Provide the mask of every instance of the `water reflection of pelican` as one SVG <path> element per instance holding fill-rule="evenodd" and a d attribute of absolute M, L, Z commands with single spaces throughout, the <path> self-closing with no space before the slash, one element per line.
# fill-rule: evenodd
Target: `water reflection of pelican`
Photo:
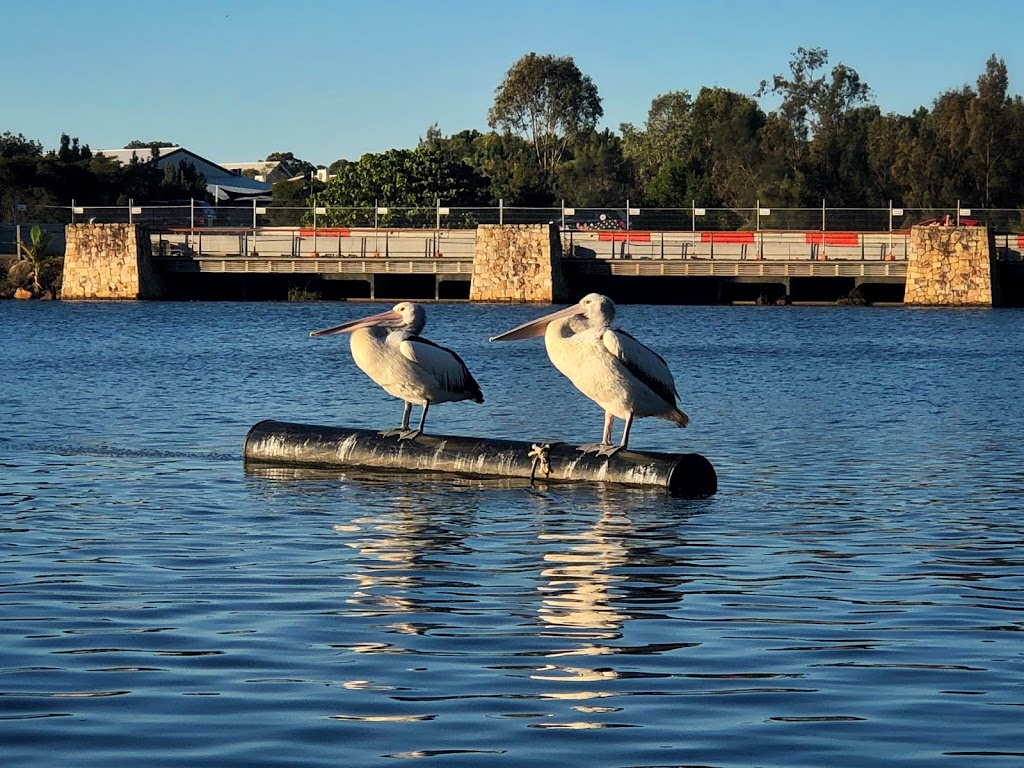
<path fill-rule="evenodd" d="M 436 516 L 424 511 L 441 506 L 423 497 L 431 495 L 427 486 L 390 484 L 386 508 L 370 510 L 346 523 L 334 526 L 335 530 L 346 535 L 346 545 L 358 551 L 360 556 L 351 575 L 358 585 L 346 602 L 359 607 L 361 615 L 395 616 L 399 614 L 436 612 L 445 609 L 431 606 L 425 596 L 431 591 L 419 573 L 436 569 L 436 563 L 429 559 L 440 552 L 455 549 L 461 552 L 463 535 L 455 524 L 445 525 L 439 524 Z M 422 631 L 409 623 L 397 621 L 389 626 L 392 631 L 405 634 L 417 634 Z"/>
<path fill-rule="evenodd" d="M 561 550 L 545 552 L 544 560 L 547 565 L 540 574 L 547 581 L 540 588 L 543 594 L 539 617 L 550 625 L 598 630 L 588 635 L 592 638 L 609 639 L 616 637 L 626 615 L 615 608 L 612 603 L 614 585 L 625 577 L 614 574 L 611 569 L 628 563 L 628 552 L 622 541 L 632 527 L 629 518 L 609 503 L 601 503 L 599 516 L 592 527 L 576 532 L 549 532 L 541 534 L 540 540 L 562 546 Z"/>
<path fill-rule="evenodd" d="M 653 605 L 675 605 L 683 598 L 674 579 L 676 559 L 664 551 L 680 546 L 678 526 L 683 520 L 671 518 L 677 510 L 658 509 L 661 504 L 648 493 L 597 486 L 594 498 L 577 503 L 578 512 L 596 507 L 596 517 L 590 525 L 582 526 L 576 514 L 552 520 L 539 538 L 546 547 L 555 547 L 544 554 L 542 601 L 537 613 L 551 635 L 556 627 L 558 636 L 582 641 L 570 647 L 555 648 L 543 654 L 545 661 L 530 672 L 531 679 L 544 682 L 545 690 L 537 694 L 542 699 L 566 703 L 568 720 L 551 713 L 556 719 L 533 727 L 580 729 L 603 728 L 613 725 L 599 716 L 621 711 L 613 702 L 622 673 L 616 667 L 615 657 L 622 653 L 662 653 L 689 643 L 643 647 L 621 647 L 626 622 L 642 617 L 632 606 L 643 605 L 642 619 L 666 618 L 652 612 Z M 589 666 L 582 657 L 596 657 Z M 646 577 L 637 572 L 652 569 Z"/>

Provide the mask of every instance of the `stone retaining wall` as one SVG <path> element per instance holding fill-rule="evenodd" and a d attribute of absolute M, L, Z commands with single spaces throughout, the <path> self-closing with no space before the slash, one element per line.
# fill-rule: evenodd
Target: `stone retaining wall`
<path fill-rule="evenodd" d="M 987 227 L 922 226 L 912 228 L 908 254 L 907 276 L 904 298 L 905 305 L 941 306 L 993 306 L 995 290 L 994 281 L 994 243 Z"/>
<path fill-rule="evenodd" d="M 147 228 L 134 224 L 71 224 L 66 227 L 66 246 L 61 295 L 61 299 L 132 299 L 153 298 L 160 295 L 160 284 L 152 266 L 152 244 Z"/>
<path fill-rule="evenodd" d="M 502 301 L 560 303 L 567 300 L 567 287 L 561 266 L 561 240 L 556 225 L 482 225 L 477 228 L 470 292 L 470 301 Z"/>

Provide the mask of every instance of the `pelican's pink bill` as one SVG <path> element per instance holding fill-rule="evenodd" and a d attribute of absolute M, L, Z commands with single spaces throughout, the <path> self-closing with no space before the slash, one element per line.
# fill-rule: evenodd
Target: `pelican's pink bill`
<path fill-rule="evenodd" d="M 371 316 L 355 320 L 349 321 L 340 325 L 325 329 L 310 332 L 311 337 L 336 335 L 353 331 L 362 328 L 391 323 L 402 322 L 402 316 L 393 310 L 389 310 Z"/>
<path fill-rule="evenodd" d="M 576 315 L 584 314 L 584 308 L 579 304 L 575 304 L 526 323 L 498 335 L 491 337 L 488 341 L 511 341 L 543 336 L 548 325 L 553 321 Z"/>

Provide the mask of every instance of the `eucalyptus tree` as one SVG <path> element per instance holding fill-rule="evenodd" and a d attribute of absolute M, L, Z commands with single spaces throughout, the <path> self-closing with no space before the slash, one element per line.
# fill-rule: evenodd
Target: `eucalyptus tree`
<path fill-rule="evenodd" d="M 789 63 L 790 75 L 775 74 L 770 82 L 762 81 L 755 95 L 761 97 L 769 93 L 783 97 L 777 112 L 793 136 L 791 142 L 779 134 L 780 124 L 774 125 L 770 150 L 786 152 L 785 161 L 793 173 L 793 180 L 804 179 L 800 185 L 805 202 L 827 196 L 838 173 L 844 123 L 851 111 L 869 102 L 871 90 L 855 70 L 841 63 L 827 70 L 829 55 L 827 49 L 798 47 Z M 811 141 L 817 144 L 816 152 L 811 153 Z"/>
<path fill-rule="evenodd" d="M 510 133 L 482 132 L 467 130 L 445 137 L 434 124 L 428 129 L 425 137 L 421 139 L 418 148 L 438 152 L 450 162 L 465 162 L 487 182 L 486 205 L 496 205 L 502 200 L 514 205 L 527 206 L 551 206 L 555 199 L 548 176 L 541 172 L 534 150 L 524 138 Z"/>
<path fill-rule="evenodd" d="M 835 66 L 826 74 L 817 74 L 828 65 L 829 55 L 827 49 L 798 47 L 789 63 L 790 75 L 775 74 L 770 84 L 762 80 L 756 97 L 771 93 L 782 96 L 779 111 L 792 127 L 795 136 L 802 141 L 807 141 L 815 135 L 832 130 L 848 111 L 868 101 L 871 94 L 869 86 L 861 81 L 859 74 L 853 69 L 841 63 Z"/>
<path fill-rule="evenodd" d="M 935 100 L 928 119 L 923 123 L 915 159 L 918 165 L 916 178 L 924 177 L 929 182 L 932 205 L 948 205 L 958 199 L 976 201 L 975 189 L 972 151 L 969 143 L 970 135 L 968 115 L 976 96 L 971 86 L 966 86 L 945 91 Z M 923 152 L 931 153 L 929 157 L 924 156 Z"/>
<path fill-rule="evenodd" d="M 993 54 L 986 63 L 986 71 L 978 78 L 976 96 L 968 106 L 966 117 L 967 125 L 967 142 L 970 149 L 976 176 L 976 185 L 979 201 L 986 207 L 990 207 L 994 198 L 1001 204 L 1007 202 L 1007 187 L 1011 177 L 1011 154 L 1013 147 L 1010 135 L 1012 124 L 1011 102 L 1008 96 L 1008 74 L 1005 62 Z"/>
<path fill-rule="evenodd" d="M 652 100 L 645 125 L 641 129 L 628 122 L 620 125 L 623 156 L 634 165 L 637 184 L 645 190 L 660 173 L 664 174 L 660 186 L 664 186 L 664 178 L 674 172 L 663 170 L 671 166 L 678 168 L 690 145 L 692 99 L 688 91 L 673 91 L 657 96 Z"/>
<path fill-rule="evenodd" d="M 915 115 L 907 116 L 892 113 L 878 116 L 867 128 L 866 145 L 866 181 L 869 191 L 869 205 L 882 205 L 891 201 L 897 206 L 911 204 L 907 196 L 906 169 L 913 138 L 919 130 L 919 123 L 926 110 L 919 110 Z"/>
<path fill-rule="evenodd" d="M 555 193 L 559 199 L 580 207 L 620 207 L 633 193 L 631 164 L 623 157 L 622 140 L 608 129 L 601 131 L 592 131 L 577 138 L 571 150 L 571 157 L 559 165 L 555 173 Z"/>
<path fill-rule="evenodd" d="M 500 129 L 525 137 L 533 147 L 541 172 L 551 174 L 562 158 L 571 142 L 578 136 L 595 128 L 603 112 L 597 88 L 591 79 L 580 71 L 572 57 L 557 57 L 551 54 L 541 55 L 531 52 L 515 62 L 495 91 L 495 101 L 488 114 L 490 128 Z"/>
<path fill-rule="evenodd" d="M 694 102 L 691 112 L 690 144 L 688 150 L 694 164 L 700 163 L 706 180 L 705 200 L 711 205 L 724 205 L 734 207 L 750 207 L 755 204 L 762 171 L 763 160 L 759 142 L 760 132 L 766 122 L 766 117 L 754 99 L 749 96 L 719 87 L 703 87 Z"/>

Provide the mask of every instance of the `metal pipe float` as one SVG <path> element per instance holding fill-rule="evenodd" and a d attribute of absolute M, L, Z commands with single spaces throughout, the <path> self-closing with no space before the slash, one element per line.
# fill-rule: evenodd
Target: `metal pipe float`
<path fill-rule="evenodd" d="M 266 420 L 252 426 L 245 440 L 244 459 L 247 464 L 280 465 L 319 468 L 361 467 L 380 470 L 449 473 L 479 476 L 524 478 L 534 480 L 573 482 L 604 482 L 664 488 L 673 495 L 695 498 L 708 496 L 717 492 L 717 476 L 711 463 L 699 454 L 677 454 L 623 450 L 609 457 L 581 453 L 575 446 L 562 443 L 544 443 L 442 435 L 421 435 L 414 440 L 402 441 L 369 430 L 290 423 Z"/>

